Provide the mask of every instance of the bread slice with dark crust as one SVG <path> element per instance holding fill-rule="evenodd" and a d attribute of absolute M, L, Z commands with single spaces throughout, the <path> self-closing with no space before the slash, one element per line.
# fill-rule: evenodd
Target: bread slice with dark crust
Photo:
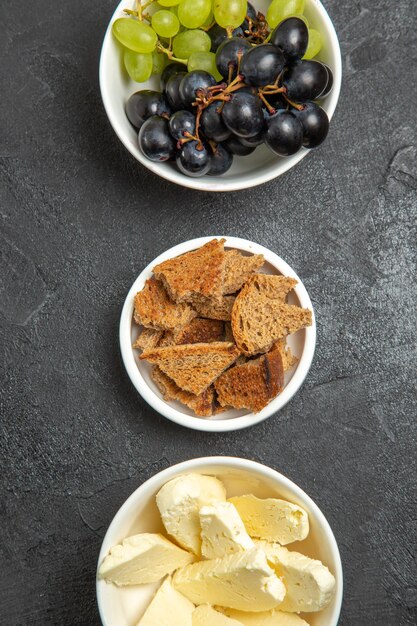
<path fill-rule="evenodd" d="M 200 343 L 209 343 L 216 342 L 233 341 L 230 337 L 229 333 L 226 332 L 225 323 L 219 320 L 199 318 L 195 318 L 188 324 L 182 328 L 172 331 L 166 332 L 163 339 L 158 344 L 160 347 L 174 345 L 178 345 Z"/>
<path fill-rule="evenodd" d="M 147 280 L 143 289 L 136 294 L 134 305 L 134 319 L 136 323 L 148 328 L 152 328 L 158 330 L 168 330 L 183 326 L 192 320 L 197 314 L 189 304 L 185 303 L 175 303 L 169 297 L 161 282 L 152 278 Z"/>
<path fill-rule="evenodd" d="M 159 388 L 163 396 L 166 401 L 176 400 L 192 409 L 197 416 L 204 417 L 208 417 L 227 410 L 217 402 L 217 395 L 212 384 L 203 392 L 199 395 L 195 395 L 189 392 L 183 390 L 178 387 L 175 382 L 162 372 L 159 367 L 154 366 L 152 370 L 152 377 Z"/>
<path fill-rule="evenodd" d="M 224 244 L 225 240 L 214 239 L 198 249 L 160 263 L 153 268 L 155 276 L 162 281 L 172 299 L 177 302 L 196 302 L 207 298 L 220 299 L 222 293 L 225 259 Z"/>
<path fill-rule="evenodd" d="M 148 328 L 144 328 L 134 343 L 133 348 L 144 350 L 158 346 L 160 341 L 164 335 L 164 331 Z"/>
<path fill-rule="evenodd" d="M 247 409 L 256 413 L 260 411 L 275 397 L 284 389 L 284 370 L 280 350 L 275 346 L 269 353 L 258 358 L 250 360 L 242 365 L 237 365 L 229 369 L 216 380 L 214 385 L 218 395 L 218 401 L 223 406 L 232 406 L 238 409 Z"/>
<path fill-rule="evenodd" d="M 252 273 L 261 268 L 265 260 L 262 254 L 256 255 L 245 256 L 235 249 L 226 251 L 225 256 L 225 264 L 223 288 L 223 294 L 233 294 L 240 290 L 240 289 Z"/>
<path fill-rule="evenodd" d="M 139 358 L 155 364 L 182 389 L 196 395 L 200 394 L 204 391 L 229 367 L 234 363 L 240 353 L 233 343 L 225 342 L 216 342 L 214 343 L 199 343 L 150 349 L 143 352 Z"/>
<path fill-rule="evenodd" d="M 268 352 L 276 341 L 312 324 L 312 312 L 308 309 L 286 304 L 285 299 L 287 294 L 294 287 L 294 279 L 285 277 L 260 274 L 256 274 L 250 278 L 237 297 L 232 310 L 232 317 L 231 321 L 234 338 L 239 349 L 247 356 Z"/>
<path fill-rule="evenodd" d="M 206 318 L 218 320 L 229 321 L 231 320 L 231 313 L 235 300 L 235 296 L 227 295 L 218 300 L 214 299 L 210 299 L 202 300 L 194 304 L 195 308 L 200 316 Z"/>

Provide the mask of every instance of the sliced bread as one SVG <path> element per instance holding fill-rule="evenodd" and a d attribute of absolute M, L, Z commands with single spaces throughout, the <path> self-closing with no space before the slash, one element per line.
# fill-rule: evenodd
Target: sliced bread
<path fill-rule="evenodd" d="M 152 278 L 147 280 L 142 291 L 136 294 L 134 306 L 134 318 L 135 322 L 148 328 L 152 328 L 158 330 L 168 330 L 183 326 L 192 320 L 197 314 L 188 303 L 176 303 L 171 300 L 161 282 Z"/>
<path fill-rule="evenodd" d="M 235 296 L 228 295 L 222 297 L 218 300 L 214 299 L 206 299 L 195 303 L 194 305 L 199 315 L 205 318 L 227 321 L 231 321 L 231 313 L 235 300 Z"/>
<path fill-rule="evenodd" d="M 237 292 L 248 279 L 252 273 L 261 268 L 264 263 L 264 258 L 262 254 L 257 255 L 245 256 L 236 250 L 230 250 L 225 252 L 225 264 L 223 288 L 223 294 L 231 294 Z"/>
<path fill-rule="evenodd" d="M 280 350 L 275 346 L 270 352 L 256 359 L 250 360 L 242 365 L 236 365 L 225 372 L 215 381 L 214 385 L 218 395 L 218 401 L 223 406 L 232 406 L 239 409 L 247 409 L 256 413 L 262 410 L 284 387 L 284 370 Z"/>
<path fill-rule="evenodd" d="M 294 279 L 285 277 L 257 274 L 250 278 L 237 297 L 233 306 L 231 319 L 234 338 L 239 349 L 248 356 L 269 351 L 276 341 L 312 324 L 312 312 L 308 309 L 286 304 L 285 299 L 287 294 L 294 286 Z"/>
<path fill-rule="evenodd" d="M 139 358 L 155 364 L 182 389 L 198 396 L 204 391 L 230 366 L 234 363 L 240 353 L 234 344 L 230 342 L 216 342 L 214 343 L 200 343 L 149 349 L 143 352 Z"/>
<path fill-rule="evenodd" d="M 299 359 L 295 356 L 293 354 L 290 347 L 286 343 L 286 338 L 282 338 L 275 344 L 280 351 L 283 363 L 283 368 L 285 372 L 292 367 L 297 363 Z"/>
<path fill-rule="evenodd" d="M 188 324 L 182 328 L 174 331 L 170 331 L 166 332 L 163 339 L 158 344 L 160 347 L 174 345 L 178 345 L 200 343 L 208 343 L 215 342 L 232 341 L 223 321 L 211 319 L 195 318 Z"/>
<path fill-rule="evenodd" d="M 158 346 L 164 334 L 164 331 L 147 328 L 143 328 L 141 333 L 133 344 L 133 348 L 144 350 Z"/>
<path fill-rule="evenodd" d="M 192 394 L 179 388 L 177 384 L 165 374 L 158 366 L 154 366 L 152 370 L 152 377 L 163 395 L 165 401 L 176 400 L 187 406 L 194 411 L 196 415 L 203 417 L 208 417 L 226 410 L 217 403 L 217 395 L 212 384 L 203 392 L 199 395 Z"/>
<path fill-rule="evenodd" d="M 225 259 L 224 244 L 225 240 L 214 239 L 200 248 L 159 264 L 153 268 L 156 278 L 162 280 L 171 298 L 177 302 L 197 302 L 203 298 L 215 298 L 220 299 L 222 293 Z"/>

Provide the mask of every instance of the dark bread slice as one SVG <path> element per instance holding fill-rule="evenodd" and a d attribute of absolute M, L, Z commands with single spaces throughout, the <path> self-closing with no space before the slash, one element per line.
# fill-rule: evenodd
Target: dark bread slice
<path fill-rule="evenodd" d="M 177 330 L 165 333 L 163 340 L 158 344 L 161 348 L 163 346 L 202 343 L 210 343 L 215 342 L 234 341 L 230 338 L 230 334 L 226 332 L 225 325 L 223 321 L 211 319 L 195 318 L 187 325 Z"/>
<path fill-rule="evenodd" d="M 250 278 L 237 297 L 232 310 L 232 327 L 234 338 L 239 349 L 248 356 L 260 353 L 268 352 L 276 341 L 312 324 L 312 312 L 308 309 L 286 304 L 285 299 L 287 294 L 294 286 L 294 279 L 290 278 L 270 275 L 256 274 Z"/>
<path fill-rule="evenodd" d="M 148 328 L 144 328 L 134 343 L 133 348 L 144 350 L 158 346 L 160 341 L 164 335 L 164 331 Z"/>
<path fill-rule="evenodd" d="M 265 260 L 262 254 L 257 255 L 245 256 L 236 250 L 230 250 L 225 252 L 225 264 L 223 288 L 223 294 L 232 294 L 238 291 L 248 279 L 253 272 L 261 268 Z"/>
<path fill-rule="evenodd" d="M 212 384 L 203 392 L 199 395 L 195 395 L 189 392 L 183 390 L 178 387 L 175 382 L 162 372 L 158 366 L 154 366 L 152 370 L 152 377 L 159 388 L 163 396 L 166 401 L 172 400 L 176 400 L 192 409 L 197 416 L 204 417 L 208 417 L 226 410 L 222 407 L 218 404 L 216 392 Z"/>
<path fill-rule="evenodd" d="M 136 323 L 148 328 L 152 328 L 158 330 L 168 330 L 183 326 L 189 322 L 197 315 L 190 305 L 186 303 L 175 303 L 169 297 L 161 282 L 153 278 L 147 280 L 142 291 L 136 294 L 134 306 L 134 319 Z"/>
<path fill-rule="evenodd" d="M 208 298 L 221 299 L 225 261 L 224 244 L 225 240 L 214 239 L 200 248 L 159 264 L 153 268 L 156 278 L 162 280 L 171 298 L 177 302 L 196 302 Z"/>
<path fill-rule="evenodd" d="M 227 295 L 229 296 L 222 296 L 220 300 L 210 299 L 206 299 L 194 304 L 195 308 L 200 316 L 211 319 L 227 321 L 231 321 L 231 313 L 235 300 L 235 296 Z"/>
<path fill-rule="evenodd" d="M 284 369 L 280 350 L 275 345 L 270 352 L 256 359 L 250 360 L 242 365 L 237 365 L 229 369 L 216 380 L 214 385 L 218 395 L 218 401 L 223 406 L 231 406 L 238 409 L 247 409 L 256 413 L 260 411 L 275 397 L 284 389 Z"/>
<path fill-rule="evenodd" d="M 156 348 L 144 351 L 139 358 L 150 361 L 156 365 L 183 390 L 198 395 L 204 391 L 229 367 L 235 362 L 239 355 L 239 351 L 233 343 L 225 342 L 217 342 L 213 343 L 202 343 Z"/>

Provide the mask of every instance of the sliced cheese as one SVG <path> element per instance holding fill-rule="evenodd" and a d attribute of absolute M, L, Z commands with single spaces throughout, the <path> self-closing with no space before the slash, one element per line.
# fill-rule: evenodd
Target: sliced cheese
<path fill-rule="evenodd" d="M 103 560 L 98 573 L 99 577 L 120 586 L 142 584 L 155 582 L 177 569 L 193 562 L 195 557 L 172 543 L 160 534 L 143 533 L 126 538 L 122 543 L 112 547 L 109 553 Z"/>
<path fill-rule="evenodd" d="M 234 504 L 250 536 L 253 537 L 279 543 L 285 545 L 295 541 L 301 541 L 307 537 L 309 530 L 309 525 L 308 516 L 305 510 L 298 506 L 287 501 L 274 498 L 260 499 L 250 494 L 231 498 L 228 501 Z"/>
<path fill-rule="evenodd" d="M 282 582 L 268 565 L 264 551 L 258 547 L 250 550 L 218 559 L 204 561 L 187 566 L 177 571 L 172 579 L 174 587 L 197 605 L 204 604 L 218 605 L 246 611 L 263 611 L 271 609 L 281 603 L 285 595 L 285 588 Z"/>
<path fill-rule="evenodd" d="M 192 626 L 242 626 L 242 623 L 226 616 L 222 613 L 218 612 L 208 605 L 201 605 L 194 610 L 192 618 Z"/>
<path fill-rule="evenodd" d="M 213 502 L 226 500 L 226 492 L 222 483 L 215 477 L 196 474 L 189 474 L 175 478 L 164 485 L 156 496 L 156 502 L 160 512 L 162 520 L 167 532 L 183 547 L 192 551 L 197 555 L 201 555 L 201 544 L 199 511 L 202 506 L 212 504 Z"/>
<path fill-rule="evenodd" d="M 276 609 L 267 612 L 257 613 L 247 613 L 235 610 L 225 609 L 226 614 L 239 622 L 244 626 L 309 626 L 308 623 L 298 616 L 292 613 L 286 613 Z"/>
<path fill-rule="evenodd" d="M 193 626 L 192 615 L 195 607 L 191 602 L 172 587 L 171 579 L 167 578 L 160 587 L 137 626 Z"/>
<path fill-rule="evenodd" d="M 217 502 L 211 505 L 200 508 L 200 520 L 202 545 L 201 550 L 203 557 L 208 559 L 219 558 L 255 547 L 253 541 L 249 536 L 241 519 L 234 505 L 229 502 Z"/>
<path fill-rule="evenodd" d="M 316 612 L 326 607 L 330 602 L 334 594 L 336 582 L 334 577 L 325 565 L 318 560 L 312 559 L 300 553 L 291 551 L 277 544 L 261 541 L 256 543 L 263 548 L 269 562 L 274 568 L 285 584 L 287 592 L 280 609 L 290 612 Z"/>

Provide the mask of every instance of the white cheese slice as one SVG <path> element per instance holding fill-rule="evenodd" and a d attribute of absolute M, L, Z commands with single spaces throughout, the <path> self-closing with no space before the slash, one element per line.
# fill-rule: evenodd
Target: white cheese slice
<path fill-rule="evenodd" d="M 202 506 L 212 504 L 213 502 L 226 500 L 226 493 L 224 485 L 215 477 L 196 474 L 189 474 L 175 478 L 164 485 L 156 496 L 156 502 L 160 512 L 162 520 L 167 532 L 183 547 L 192 551 L 197 555 L 201 555 L 201 544 L 199 511 Z"/>
<path fill-rule="evenodd" d="M 274 498 L 260 499 L 250 494 L 231 498 L 228 501 L 234 504 L 250 536 L 253 537 L 279 543 L 285 545 L 295 541 L 300 541 L 306 538 L 309 532 L 309 524 L 307 512 L 299 506 L 284 500 Z"/>
<path fill-rule="evenodd" d="M 211 505 L 202 507 L 199 514 L 200 518 L 202 546 L 201 550 L 203 557 L 208 559 L 219 558 L 231 554 L 243 551 L 254 547 L 253 541 L 249 536 L 241 519 L 234 505 L 229 502 L 217 502 Z"/>
<path fill-rule="evenodd" d="M 242 623 L 228 617 L 222 613 L 218 612 L 208 605 L 201 605 L 194 610 L 192 618 L 192 626 L 242 626 Z"/>
<path fill-rule="evenodd" d="M 225 609 L 225 613 L 232 618 L 237 620 L 244 626 L 309 626 L 307 622 L 298 616 L 292 613 L 286 613 L 276 609 L 267 612 L 257 613 L 247 613 L 235 610 Z"/>
<path fill-rule="evenodd" d="M 193 626 L 192 615 L 195 607 L 191 602 L 172 587 L 171 579 L 167 578 L 160 587 L 137 626 Z"/>
<path fill-rule="evenodd" d="M 218 559 L 204 561 L 187 566 L 177 571 L 173 578 L 173 586 L 197 605 L 203 604 L 218 605 L 246 611 L 264 611 L 275 607 L 283 601 L 285 594 L 285 588 L 282 582 L 275 574 L 268 564 L 263 550 L 259 548 L 253 548 L 245 552 L 234 554 Z"/>
<path fill-rule="evenodd" d="M 287 592 L 280 609 L 290 612 L 313 612 L 320 611 L 328 605 L 333 597 L 336 583 L 335 579 L 327 567 L 318 560 L 312 559 L 300 553 L 291 551 L 277 544 L 260 541 L 256 543 L 263 548 L 269 562 L 274 568 L 285 584 Z"/>
<path fill-rule="evenodd" d="M 179 568 L 191 563 L 195 560 L 195 556 L 173 544 L 167 539 L 159 534 L 144 533 L 125 538 L 122 543 L 112 547 L 100 566 L 98 574 L 100 578 L 119 586 L 143 584 L 155 582 Z"/>

